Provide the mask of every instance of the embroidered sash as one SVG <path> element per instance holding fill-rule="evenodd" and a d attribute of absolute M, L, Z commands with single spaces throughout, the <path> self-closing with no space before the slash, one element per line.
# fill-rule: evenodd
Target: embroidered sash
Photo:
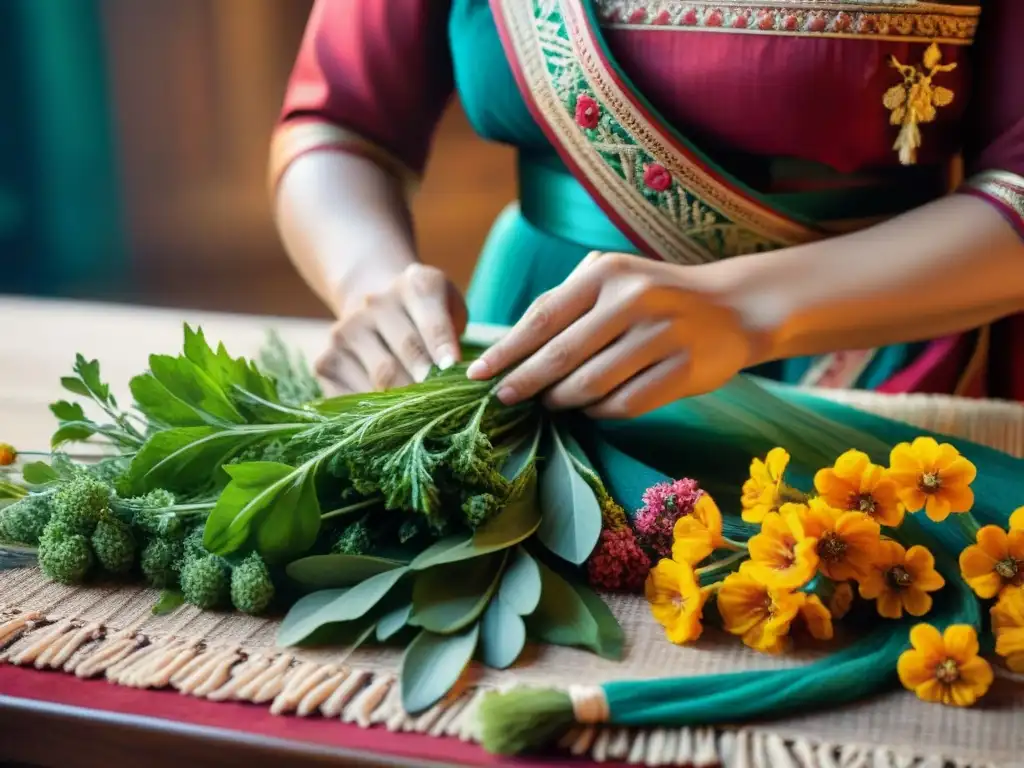
<path fill-rule="evenodd" d="M 721 169 L 689 142 L 674 133 L 616 69 L 604 46 L 592 8 L 583 0 L 491 0 L 492 10 L 524 99 L 571 171 L 640 250 L 653 257 L 681 264 L 700 264 L 728 256 L 771 250 L 810 241 L 825 235 L 812 222 L 768 205 L 760 195 Z"/>

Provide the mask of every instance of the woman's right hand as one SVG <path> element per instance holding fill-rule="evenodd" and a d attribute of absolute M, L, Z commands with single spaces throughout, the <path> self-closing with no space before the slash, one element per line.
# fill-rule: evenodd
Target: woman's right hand
<path fill-rule="evenodd" d="M 383 390 L 421 381 L 427 376 L 433 364 L 446 369 L 460 359 L 459 341 L 467 321 L 465 304 L 458 290 L 439 269 L 414 262 L 378 288 L 366 290 L 343 291 L 338 318 L 331 331 L 331 346 L 316 362 L 317 373 L 341 391 L 354 393 Z"/>

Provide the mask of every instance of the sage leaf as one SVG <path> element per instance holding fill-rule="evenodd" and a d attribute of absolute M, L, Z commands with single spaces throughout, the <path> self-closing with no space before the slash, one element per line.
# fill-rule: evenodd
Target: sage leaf
<path fill-rule="evenodd" d="M 447 537 L 436 542 L 414 558 L 410 565 L 413 570 L 423 570 L 440 565 L 454 563 L 479 557 L 491 553 L 507 549 L 529 538 L 541 524 L 541 518 L 537 495 L 536 473 L 532 473 L 531 477 L 527 479 L 521 492 L 510 501 L 506 507 L 474 532 L 473 536 L 467 539 L 459 537 Z"/>
<path fill-rule="evenodd" d="M 542 582 L 538 564 L 521 546 L 517 548 L 503 574 L 498 596 L 505 604 L 521 616 L 529 615 L 537 608 L 542 592 Z"/>
<path fill-rule="evenodd" d="M 539 641 L 554 645 L 587 648 L 604 657 L 616 659 L 621 657 L 622 643 L 616 643 L 615 632 L 608 624 L 610 614 L 598 610 L 595 616 L 596 606 L 588 605 L 589 597 L 584 599 L 575 587 L 546 565 L 538 563 L 541 572 L 542 588 L 541 598 L 536 610 L 525 620 L 529 636 Z M 612 615 L 610 619 L 621 635 L 621 630 Z M 596 601 L 601 599 L 594 594 Z"/>
<path fill-rule="evenodd" d="M 413 608 L 408 623 L 441 634 L 450 634 L 460 631 L 479 617 L 496 590 L 499 583 L 504 557 L 500 555 L 491 555 L 434 567 L 418 573 L 413 585 Z"/>
<path fill-rule="evenodd" d="M 401 683 L 402 704 L 405 711 L 410 714 L 417 714 L 429 708 L 439 701 L 458 681 L 476 649 L 480 631 L 479 624 L 474 624 L 461 633 L 453 635 L 440 635 L 424 630 L 408 646 L 402 660 Z"/>
<path fill-rule="evenodd" d="M 152 608 L 152 614 L 159 616 L 166 615 L 172 613 L 185 603 L 183 594 L 177 590 L 163 590 L 157 601 Z"/>
<path fill-rule="evenodd" d="M 285 647 L 302 643 L 317 630 L 331 624 L 351 621 L 366 616 L 395 586 L 408 570 L 403 567 L 384 572 L 365 580 L 352 588 L 330 589 L 312 593 L 297 600 L 283 620 L 277 634 L 277 644 Z"/>
<path fill-rule="evenodd" d="M 535 463 L 540 440 L 544 426 L 539 422 L 534 434 L 520 442 L 507 456 L 501 470 L 502 475 L 509 481 L 515 480 L 523 471 L 527 467 Z"/>
<path fill-rule="evenodd" d="M 306 557 L 289 563 L 286 568 L 287 575 L 304 587 L 318 590 L 323 589 L 355 586 L 368 578 L 404 565 L 399 561 L 371 556 L 336 554 L 325 554 Z"/>
<path fill-rule="evenodd" d="M 412 608 L 411 602 L 399 606 L 389 611 L 382 616 L 377 623 L 376 628 L 376 636 L 377 640 L 383 642 L 391 638 L 405 627 L 408 621 Z"/>
<path fill-rule="evenodd" d="M 543 466 L 540 482 L 541 521 L 537 532 L 539 540 L 552 552 L 572 564 L 579 565 L 583 564 L 596 546 L 600 536 L 602 519 L 600 507 L 594 492 L 577 471 L 572 458 L 556 427 L 550 429 L 551 439 L 551 455 Z"/>
<path fill-rule="evenodd" d="M 481 660 L 488 666 L 495 669 L 504 669 L 512 665 L 522 652 L 526 641 L 526 626 L 520 615 L 503 601 L 499 596 L 491 600 L 480 623 L 480 638 Z"/>
<path fill-rule="evenodd" d="M 225 470 L 232 479 L 222 492 L 206 523 L 203 543 L 209 551 L 224 556 L 236 551 L 248 543 L 268 560 L 279 561 L 306 552 L 315 542 L 320 526 L 320 510 L 315 487 L 313 465 L 308 463 L 296 468 L 274 462 L 247 462 L 225 466 Z"/>
<path fill-rule="evenodd" d="M 619 660 L 623 658 L 625 642 L 625 633 L 618 621 L 604 600 L 584 583 L 579 582 L 572 585 L 596 623 L 597 629 L 597 637 L 596 644 L 592 647 L 599 656 L 612 660 Z"/>
<path fill-rule="evenodd" d="M 49 465 L 41 461 L 37 461 L 26 464 L 22 469 L 22 476 L 24 481 L 29 484 L 39 486 L 59 481 L 60 477 L 56 470 Z"/>

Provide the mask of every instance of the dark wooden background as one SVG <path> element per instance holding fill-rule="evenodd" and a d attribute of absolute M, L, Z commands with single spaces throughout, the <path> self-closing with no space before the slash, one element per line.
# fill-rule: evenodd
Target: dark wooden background
<path fill-rule="evenodd" d="M 325 310 L 295 275 L 273 230 L 265 185 L 268 139 L 312 0 L 102 0 L 128 226 L 130 267 L 135 277 L 128 300 L 153 304 L 260 313 L 317 316 Z M 423 259 L 445 268 L 459 284 L 464 286 L 493 217 L 514 195 L 511 150 L 484 143 L 473 134 L 455 103 L 438 131 L 428 174 L 413 204 Z"/>

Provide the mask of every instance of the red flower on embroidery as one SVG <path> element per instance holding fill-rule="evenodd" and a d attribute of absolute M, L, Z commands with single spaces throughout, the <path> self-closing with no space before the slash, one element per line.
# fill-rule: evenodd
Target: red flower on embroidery
<path fill-rule="evenodd" d="M 592 129 L 596 128 L 599 122 L 600 114 L 600 107 L 594 99 L 584 94 L 577 97 L 575 108 L 575 119 L 578 125 L 585 129 Z"/>
<path fill-rule="evenodd" d="M 862 16 L 859 21 L 857 28 L 857 31 L 861 33 L 870 33 L 876 31 L 876 22 L 874 17 L 870 16 Z"/>
<path fill-rule="evenodd" d="M 667 10 L 663 10 L 653 19 L 652 24 L 657 25 L 668 25 L 670 21 L 670 15 Z"/>
<path fill-rule="evenodd" d="M 644 166 L 643 182 L 649 188 L 655 191 L 660 192 L 666 191 L 672 185 L 672 177 L 668 170 L 660 164 L 656 163 L 652 163 Z"/>
<path fill-rule="evenodd" d="M 827 25 L 827 18 L 822 14 L 817 14 L 809 17 L 807 25 L 807 30 L 813 32 L 823 32 Z"/>
<path fill-rule="evenodd" d="M 706 15 L 705 22 L 706 26 L 711 27 L 722 27 L 724 20 L 724 16 L 721 10 L 715 10 Z"/>
<path fill-rule="evenodd" d="M 847 13 L 841 12 L 837 17 L 834 23 L 834 30 L 837 32 L 845 32 L 852 26 L 852 17 Z"/>
<path fill-rule="evenodd" d="M 750 17 L 747 12 L 743 12 L 737 16 L 732 24 L 733 28 L 744 29 L 748 27 L 750 22 Z"/>
<path fill-rule="evenodd" d="M 686 10 L 681 18 L 681 23 L 686 26 L 696 26 L 699 22 L 698 12 L 692 8 Z"/>
<path fill-rule="evenodd" d="M 785 30 L 790 31 L 794 31 L 798 29 L 799 23 L 799 17 L 793 14 L 789 14 L 791 15 L 786 16 L 783 22 L 783 26 Z"/>
<path fill-rule="evenodd" d="M 776 22 L 775 11 L 766 10 L 761 12 L 759 23 L 758 27 L 762 30 L 770 30 L 774 29 Z"/>
<path fill-rule="evenodd" d="M 647 14 L 646 10 L 642 8 L 638 8 L 631 14 L 629 19 L 629 23 L 638 23 L 643 22 L 646 18 Z"/>

